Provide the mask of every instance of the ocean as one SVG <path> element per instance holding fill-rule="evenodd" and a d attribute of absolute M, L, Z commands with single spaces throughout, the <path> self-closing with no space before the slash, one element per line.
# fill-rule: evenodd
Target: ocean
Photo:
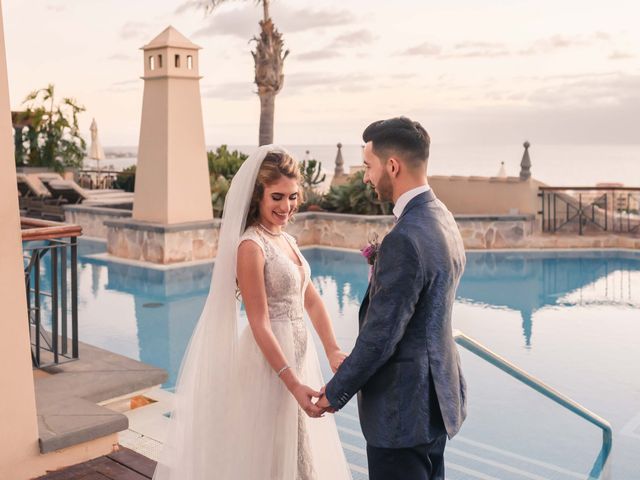
<path fill-rule="evenodd" d="M 529 151 L 532 166 L 531 171 L 534 178 L 552 186 L 594 186 L 599 183 L 617 183 L 632 187 L 640 187 L 640 144 L 634 145 L 542 145 L 532 144 Z M 518 176 L 524 148 L 521 144 L 476 146 L 472 145 L 432 144 L 428 169 L 430 175 L 496 176 L 499 170 L 503 161 L 508 176 Z M 336 145 L 290 145 L 285 147 L 299 159 L 314 158 L 320 161 L 325 172 L 333 174 L 337 149 Z M 137 147 L 114 147 L 104 147 L 107 158 L 102 164 L 103 168 L 111 165 L 116 171 L 136 163 Z M 351 166 L 362 164 L 361 151 L 362 147 L 358 145 L 343 145 L 342 154 L 345 164 L 345 172 Z M 245 153 L 253 151 L 257 147 L 249 145 L 228 145 L 231 150 L 237 149 Z M 217 148 L 211 145 L 207 150 Z"/>

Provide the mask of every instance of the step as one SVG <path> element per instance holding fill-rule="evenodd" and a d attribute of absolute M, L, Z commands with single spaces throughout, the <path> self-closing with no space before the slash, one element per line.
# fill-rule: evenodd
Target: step
<path fill-rule="evenodd" d="M 96 404 L 150 389 L 165 382 L 168 377 L 167 371 L 84 343 L 79 343 L 79 360 L 41 369 L 48 375 L 35 375 L 34 380 L 38 421 L 40 452 L 45 453 L 75 445 L 128 429 L 127 416 Z"/>

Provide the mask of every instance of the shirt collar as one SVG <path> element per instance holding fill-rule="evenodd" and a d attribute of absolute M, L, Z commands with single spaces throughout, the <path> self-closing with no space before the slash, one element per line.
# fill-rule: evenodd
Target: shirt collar
<path fill-rule="evenodd" d="M 407 205 L 412 199 L 418 195 L 430 191 L 430 185 L 423 185 L 405 192 L 398 198 L 394 206 L 393 211 L 394 216 L 398 219 L 402 214 L 404 210 Z"/>

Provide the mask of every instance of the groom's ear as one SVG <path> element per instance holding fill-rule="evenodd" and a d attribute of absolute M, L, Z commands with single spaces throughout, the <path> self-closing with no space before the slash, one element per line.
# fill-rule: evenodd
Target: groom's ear
<path fill-rule="evenodd" d="M 387 161 L 387 165 L 390 176 L 395 177 L 398 175 L 400 169 L 400 165 L 398 160 L 394 157 L 390 157 Z"/>

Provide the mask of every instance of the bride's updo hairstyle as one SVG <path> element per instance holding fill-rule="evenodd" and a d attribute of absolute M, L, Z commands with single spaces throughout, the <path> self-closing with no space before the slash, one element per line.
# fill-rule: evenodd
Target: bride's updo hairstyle
<path fill-rule="evenodd" d="M 260 204 L 264 194 L 265 187 L 276 182 L 283 176 L 296 180 L 299 184 L 298 199 L 298 205 L 303 202 L 301 182 L 302 184 L 302 178 L 298 162 L 291 156 L 282 152 L 269 152 L 265 157 L 261 165 L 257 175 L 256 181 L 249 208 L 246 225 L 250 226 L 258 221 Z"/>

